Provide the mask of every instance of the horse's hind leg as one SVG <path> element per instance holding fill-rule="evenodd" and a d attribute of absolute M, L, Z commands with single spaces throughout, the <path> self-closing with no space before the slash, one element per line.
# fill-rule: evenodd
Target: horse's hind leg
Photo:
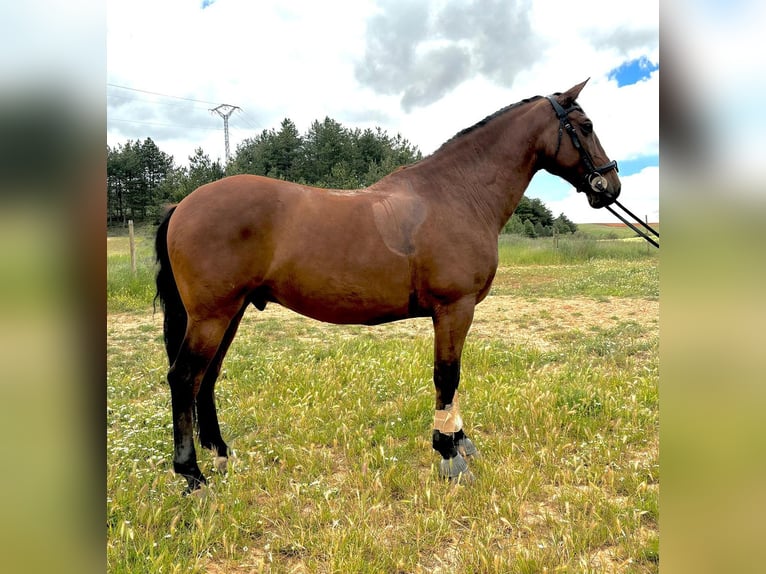
<path fill-rule="evenodd" d="M 221 435 L 216 409 L 214 393 L 214 387 L 220 372 L 224 358 L 235 336 L 246 307 L 246 304 L 231 321 L 220 345 L 203 378 L 196 400 L 198 428 L 201 446 L 211 450 L 215 453 L 214 466 L 217 471 L 225 472 L 228 459 L 228 447 Z"/>
<path fill-rule="evenodd" d="M 194 410 L 195 400 L 205 374 L 215 355 L 230 323 L 228 318 L 218 318 L 202 320 L 193 320 L 190 316 L 186 334 L 168 374 L 168 381 L 171 391 L 171 395 L 174 437 L 174 470 L 185 477 L 188 483 L 187 492 L 194 491 L 207 482 L 198 467 L 194 442 Z"/>
<path fill-rule="evenodd" d="M 463 345 L 472 320 L 475 304 L 473 300 L 466 298 L 456 303 L 438 308 L 434 314 L 435 344 L 434 373 L 434 382 L 436 394 L 436 407 L 432 440 L 434 449 L 441 454 L 440 474 L 452 481 L 471 481 L 473 476 L 467 466 L 466 458 L 478 456 L 477 449 L 464 433 L 457 394 L 460 377 L 460 364 Z"/>

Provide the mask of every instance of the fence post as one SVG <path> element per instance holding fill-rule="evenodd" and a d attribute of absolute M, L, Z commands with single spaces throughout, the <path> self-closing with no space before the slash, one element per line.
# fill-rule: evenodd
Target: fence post
<path fill-rule="evenodd" d="M 137 273 L 136 272 L 135 247 L 134 233 L 134 229 L 133 220 L 128 220 L 129 233 L 130 253 L 131 269 L 133 274 Z"/>
<path fill-rule="evenodd" d="M 646 245 L 646 253 L 648 254 L 650 250 L 649 247 L 649 243 L 647 240 Z M 647 225 L 648 227 L 648 215 L 645 215 L 645 222 Z"/>

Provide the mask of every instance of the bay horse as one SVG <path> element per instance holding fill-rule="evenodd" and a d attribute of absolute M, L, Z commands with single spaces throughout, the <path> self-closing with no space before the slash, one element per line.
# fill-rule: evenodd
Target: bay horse
<path fill-rule="evenodd" d="M 432 445 L 441 457 L 438 473 L 451 481 L 472 480 L 467 461 L 479 452 L 464 431 L 457 394 L 462 350 L 477 304 L 487 296 L 498 266 L 498 237 L 534 175 L 541 168 L 564 179 L 586 195 L 591 206 L 598 209 L 615 201 L 621 188 L 616 162 L 608 160 L 587 116 L 576 101 L 587 80 L 562 93 L 529 98 L 506 107 L 457 134 L 426 159 L 397 170 L 367 188 L 353 191 L 327 190 L 254 175 L 235 175 L 201 186 L 168 211 L 158 229 L 155 248 L 159 267 L 156 279 L 157 294 L 164 312 L 164 341 L 170 365 L 167 378 L 171 394 L 174 446 L 174 471 L 187 479 L 187 494 L 207 482 L 198 465 L 194 442 L 195 420 L 201 446 L 215 451 L 214 468 L 225 471 L 229 449 L 220 434 L 213 389 L 225 356 L 249 304 L 261 310 L 273 302 L 314 319 L 335 324 L 377 324 L 414 317 L 431 317 L 434 329 L 434 364 L 435 410 Z"/>

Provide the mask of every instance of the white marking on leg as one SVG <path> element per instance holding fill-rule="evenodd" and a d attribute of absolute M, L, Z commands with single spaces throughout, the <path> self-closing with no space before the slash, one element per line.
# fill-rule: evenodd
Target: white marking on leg
<path fill-rule="evenodd" d="M 455 392 L 452 404 L 445 405 L 444 409 L 435 410 L 434 423 L 434 429 L 444 434 L 451 434 L 460 431 L 463 427 L 463 421 L 460 412 L 457 391 Z"/>
<path fill-rule="evenodd" d="M 216 456 L 214 460 L 214 469 L 218 472 L 225 473 L 227 470 L 228 457 Z"/>
<path fill-rule="evenodd" d="M 208 489 L 206 484 L 200 484 L 198 488 L 190 492 L 189 495 L 199 500 L 205 500 L 208 496 Z"/>
<path fill-rule="evenodd" d="M 179 446 L 176 451 L 176 462 L 183 463 L 187 463 L 194 462 L 191 455 L 193 447 L 193 442 L 189 440 L 184 437 L 183 442 Z"/>

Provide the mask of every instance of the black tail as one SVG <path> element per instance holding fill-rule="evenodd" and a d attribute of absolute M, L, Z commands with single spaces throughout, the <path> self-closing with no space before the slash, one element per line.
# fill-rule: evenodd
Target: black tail
<path fill-rule="evenodd" d="M 159 299 L 161 307 L 164 313 L 164 339 L 170 365 L 172 365 L 185 335 L 187 323 L 187 314 L 176 285 L 168 254 L 167 243 L 167 232 L 170 219 L 175 209 L 174 206 L 168 210 L 158 228 L 155 242 L 156 258 L 159 267 L 156 278 L 157 293 L 155 297 L 155 302 Z"/>

